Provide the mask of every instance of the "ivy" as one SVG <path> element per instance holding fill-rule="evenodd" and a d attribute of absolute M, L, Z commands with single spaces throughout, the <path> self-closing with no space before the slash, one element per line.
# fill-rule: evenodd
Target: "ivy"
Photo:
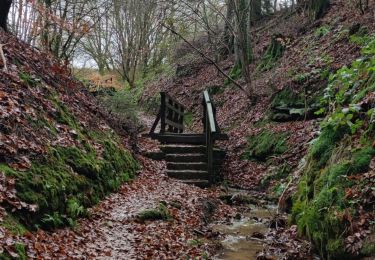
<path fill-rule="evenodd" d="M 322 127 L 332 126 L 336 129 L 345 125 L 349 126 L 352 134 L 355 134 L 359 128 L 360 129 L 364 122 L 360 115 L 364 112 L 359 104 L 364 97 L 370 92 L 375 90 L 375 36 L 364 36 L 361 40 L 357 39 L 363 46 L 362 51 L 362 57 L 354 61 L 350 67 L 346 66 L 343 67 L 334 74 L 330 74 L 328 87 L 325 90 L 321 103 L 323 108 L 316 112 L 317 115 L 326 114 L 331 115 L 323 122 Z"/>

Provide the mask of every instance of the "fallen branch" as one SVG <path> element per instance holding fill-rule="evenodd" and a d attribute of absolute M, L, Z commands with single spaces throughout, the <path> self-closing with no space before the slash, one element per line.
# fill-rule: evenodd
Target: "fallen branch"
<path fill-rule="evenodd" d="M 211 58 L 205 54 L 195 46 L 187 40 L 187 39 L 177 32 L 172 28 L 168 26 L 163 23 L 161 23 L 161 27 L 162 26 L 180 38 L 194 50 L 201 56 L 216 68 L 220 73 L 237 87 L 250 99 L 252 99 L 252 97 L 246 91 L 241 84 L 240 84 L 235 80 L 223 71 L 217 63 Z"/>
<path fill-rule="evenodd" d="M 4 65 L 3 70 L 4 72 L 8 72 L 7 63 L 6 58 L 4 54 L 3 47 L 7 45 L 8 44 L 0 44 L 0 55 L 2 59 Z"/>

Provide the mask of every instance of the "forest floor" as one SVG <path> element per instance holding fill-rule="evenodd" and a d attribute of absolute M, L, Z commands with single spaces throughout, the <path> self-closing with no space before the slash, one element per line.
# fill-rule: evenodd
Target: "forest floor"
<path fill-rule="evenodd" d="M 0 229 L 0 238 L 6 242 L 5 250 L 13 257 L 18 257 L 14 245 L 18 243 L 24 244 L 27 258 L 48 259 L 200 259 L 214 258 L 224 251 L 221 243 L 226 237 L 233 238 L 233 234 L 227 235 L 224 230 L 233 230 L 234 223 L 241 223 L 246 228 L 249 223 L 246 218 L 249 212 L 261 209 L 265 210 L 265 205 L 269 203 L 264 200 L 261 193 L 248 194 L 244 191 L 236 190 L 236 196 L 231 195 L 229 191 L 221 187 L 206 189 L 190 186 L 169 178 L 164 174 L 165 162 L 154 161 L 139 155 L 138 159 L 142 166 L 138 176 L 131 182 L 123 185 L 120 191 L 109 196 L 99 204 L 90 210 L 89 218 L 80 219 L 75 227 L 56 230 L 51 232 L 39 230 L 35 233 L 28 232 L 21 236 L 15 236 L 6 230 Z M 284 233 L 285 218 L 275 215 L 262 218 L 253 217 L 256 231 L 261 223 L 265 228 L 262 233 L 251 231 L 245 239 L 235 234 L 234 239 L 241 240 L 255 240 L 260 256 L 256 259 L 272 259 L 268 255 L 288 255 L 289 259 L 308 259 L 310 246 L 307 242 L 297 239 L 295 227 Z M 160 205 L 164 205 L 170 217 L 165 220 L 142 220 L 137 216 L 146 210 L 161 208 Z M 139 136 L 139 147 L 141 151 L 148 151 L 157 149 L 157 143 L 146 138 Z M 148 116 L 142 113 L 140 117 L 147 128 L 153 119 Z M 238 259 L 247 259 L 248 252 L 243 253 L 239 252 Z M 223 194 L 229 195 L 229 203 L 224 204 Z M 254 210 L 250 208 L 250 204 L 258 208 Z M 241 245 L 243 241 L 233 241 Z M 225 257 L 218 259 L 232 259 Z"/>
<path fill-rule="evenodd" d="M 111 195 L 95 207 L 91 209 L 89 218 L 80 220 L 75 228 L 67 228 L 55 231 L 51 233 L 40 230 L 35 233 L 27 233 L 22 237 L 13 236 L 4 230 L 0 230 L 0 238 L 8 240 L 9 246 L 7 250 L 10 255 L 16 256 L 11 247 L 16 242 L 22 242 L 26 247 L 27 256 L 31 258 L 48 259 L 62 259 L 66 258 L 85 259 L 181 259 L 185 257 L 201 257 L 215 251 L 215 246 L 211 243 L 194 243 L 198 233 L 208 237 L 207 227 L 208 219 L 216 220 L 228 218 L 234 211 L 218 199 L 219 189 L 208 190 L 183 184 L 164 175 L 165 163 L 154 161 L 138 155 L 142 168 L 136 179 L 127 184 L 123 185 L 119 192 Z M 169 220 L 143 221 L 137 217 L 141 211 L 158 208 L 161 203 L 166 206 L 170 216 Z M 139 144 L 141 150 L 145 149 L 150 150 L 155 144 L 144 138 L 140 137 Z M 211 215 L 211 211 L 207 209 L 207 205 L 215 205 L 215 215 Z M 146 117 L 142 116 L 147 122 L 153 122 Z"/>

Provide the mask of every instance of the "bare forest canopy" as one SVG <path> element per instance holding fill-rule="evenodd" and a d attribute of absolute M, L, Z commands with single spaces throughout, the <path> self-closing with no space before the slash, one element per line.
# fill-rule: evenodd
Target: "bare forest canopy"
<path fill-rule="evenodd" d="M 14 0 L 9 15 L 9 29 L 20 39 L 38 48 L 49 52 L 57 58 L 72 62 L 80 67 L 94 66 L 102 74 L 106 71 L 116 71 L 127 84 L 134 88 L 137 78 L 162 65 L 166 64 L 174 58 L 174 46 L 184 37 L 190 42 L 194 43 L 199 37 L 205 36 L 208 44 L 199 47 L 200 51 L 210 58 L 210 62 L 216 62 L 229 54 L 235 54 L 237 67 L 249 85 L 251 81 L 251 76 L 247 66 L 252 60 L 251 44 L 252 40 L 251 27 L 260 20 L 284 11 L 293 12 L 298 10 L 306 12 L 313 18 L 320 16 L 328 4 L 328 0 L 313 1 L 309 0 L 192 0 L 175 1 L 171 0 L 112 0 L 108 1 L 98 0 L 67 0 L 63 1 L 49 0 L 38 1 L 32 0 Z M 251 95 L 253 91 L 250 86 L 246 91 Z M 3 21 L 5 13 L 1 13 Z"/>

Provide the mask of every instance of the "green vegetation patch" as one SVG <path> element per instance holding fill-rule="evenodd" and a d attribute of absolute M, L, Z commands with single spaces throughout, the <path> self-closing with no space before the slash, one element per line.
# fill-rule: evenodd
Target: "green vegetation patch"
<path fill-rule="evenodd" d="M 288 86 L 281 91 L 276 94 L 273 99 L 271 105 L 271 109 L 269 118 L 274 121 L 281 122 L 288 121 L 310 119 L 319 116 L 314 113 L 319 110 L 321 106 L 320 102 L 322 93 L 318 91 L 309 90 L 305 89 L 305 91 L 298 93 L 294 91 Z M 298 74 L 294 78 L 302 77 L 297 79 L 302 81 L 299 83 L 302 85 L 305 80 L 305 74 Z"/>
<path fill-rule="evenodd" d="M 235 80 L 239 79 L 242 75 L 242 68 L 240 64 L 235 64 L 231 70 L 230 69 L 229 76 L 234 80 Z M 226 86 L 232 83 L 227 77 L 224 82 L 225 87 Z"/>
<path fill-rule="evenodd" d="M 275 133 L 268 130 L 264 130 L 256 135 L 252 136 L 248 138 L 248 146 L 246 150 L 243 155 L 243 159 L 247 160 L 251 160 L 266 161 L 270 156 L 282 154 L 288 150 L 287 141 L 288 133 Z"/>
<path fill-rule="evenodd" d="M 6 252 L 0 254 L 0 259 L 3 260 L 9 260 L 16 259 L 23 260 L 27 260 L 28 258 L 26 251 L 26 247 L 24 244 L 20 243 L 16 243 L 13 247 L 14 251 L 13 252 L 13 256 L 10 255 Z"/>
<path fill-rule="evenodd" d="M 109 93 L 102 92 L 97 94 L 97 96 L 102 102 L 106 107 L 118 115 L 121 119 L 125 120 L 129 120 L 136 123 L 138 122 L 138 106 L 137 104 L 140 94 L 136 93 L 136 89 L 133 90 L 129 89 L 121 89 L 123 90 L 109 92 Z"/>
<path fill-rule="evenodd" d="M 2 226 L 12 233 L 14 235 L 19 236 L 23 236 L 27 231 L 26 227 L 25 227 L 21 224 L 17 218 L 10 213 L 7 214 L 7 215 L 0 224 Z"/>
<path fill-rule="evenodd" d="M 330 28 L 326 25 L 324 25 L 316 29 L 314 33 L 315 37 L 320 38 L 326 36 L 329 32 L 330 34 Z"/>

